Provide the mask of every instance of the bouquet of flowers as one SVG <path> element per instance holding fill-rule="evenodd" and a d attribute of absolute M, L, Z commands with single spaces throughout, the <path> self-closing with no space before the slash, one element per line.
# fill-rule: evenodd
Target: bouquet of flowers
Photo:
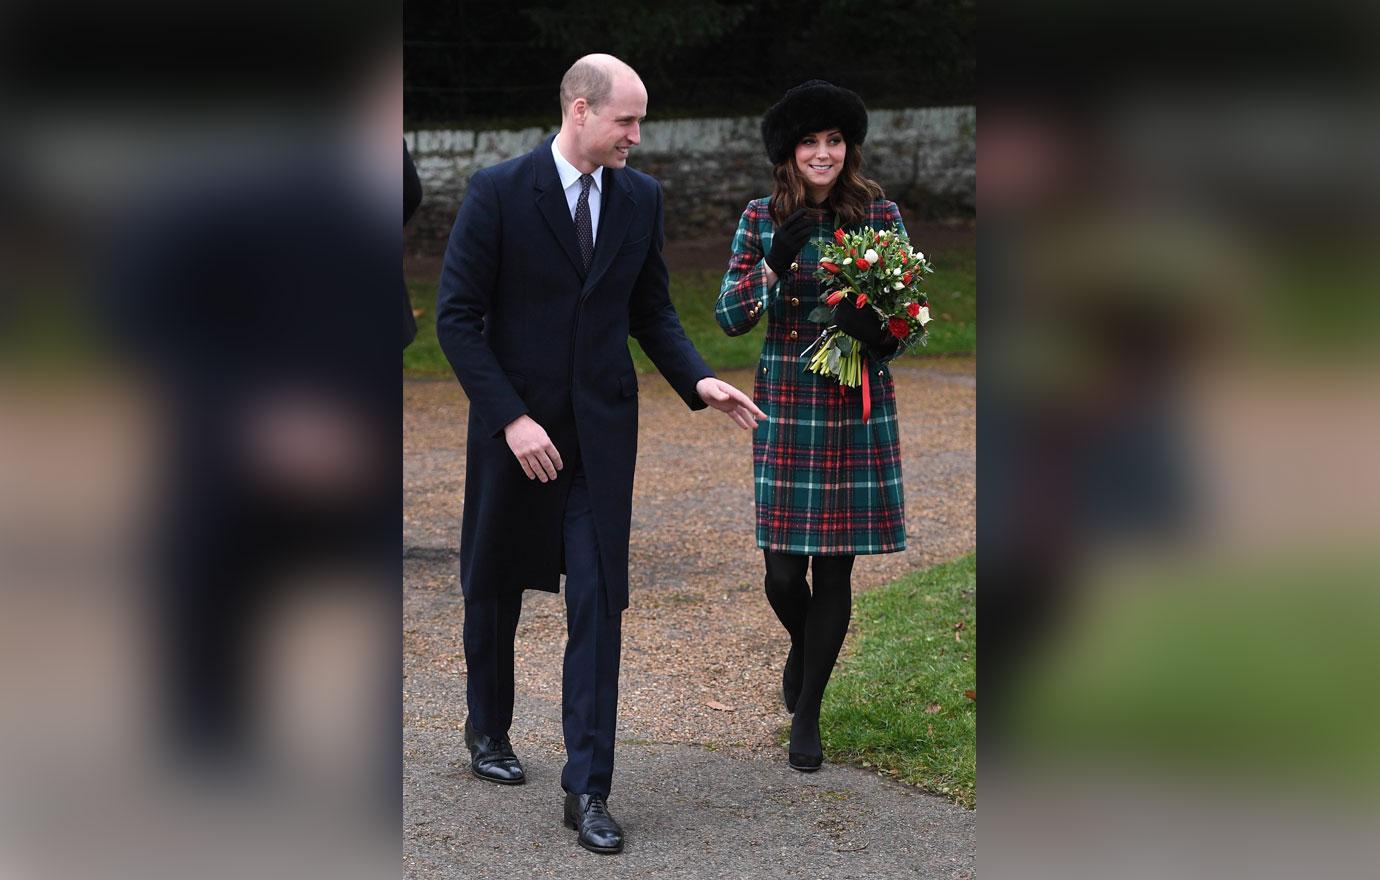
<path fill-rule="evenodd" d="M 827 325 L 822 334 L 804 353 L 809 372 L 836 377 L 842 386 L 856 387 L 867 381 L 861 345 L 833 324 L 834 307 L 872 309 L 886 321 L 888 331 L 900 341 L 919 331 L 921 345 L 927 342 L 926 326 L 930 321 L 927 295 L 918 288 L 922 275 L 933 272 L 923 253 L 913 250 L 906 236 L 894 225 L 889 229 L 880 231 L 868 228 L 853 232 L 837 229 L 832 241 L 821 244 L 821 259 L 817 275 L 825 290 L 824 303 L 809 314 L 810 320 Z"/>

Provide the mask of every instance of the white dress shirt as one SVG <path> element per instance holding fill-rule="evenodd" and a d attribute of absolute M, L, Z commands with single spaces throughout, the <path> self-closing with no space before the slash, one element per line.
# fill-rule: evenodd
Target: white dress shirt
<path fill-rule="evenodd" d="M 571 164 L 561 153 L 556 144 L 557 139 L 553 139 L 551 148 L 556 167 L 566 198 L 573 221 L 581 189 L 580 178 L 582 173 Z M 593 182 L 588 197 L 593 240 L 597 244 L 601 204 L 601 193 L 603 165 L 591 171 Z"/>

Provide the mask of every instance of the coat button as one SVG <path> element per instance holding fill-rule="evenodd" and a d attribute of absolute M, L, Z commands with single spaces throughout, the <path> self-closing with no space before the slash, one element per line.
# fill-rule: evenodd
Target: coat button
<path fill-rule="evenodd" d="M 798 262 L 794 261 L 790 264 L 790 271 L 794 272 L 799 270 L 799 266 Z"/>
<path fill-rule="evenodd" d="M 796 297 L 792 297 L 790 300 L 790 304 L 793 306 L 799 306 L 799 299 Z"/>
<path fill-rule="evenodd" d="M 767 367 L 763 367 L 761 371 L 763 375 L 765 375 L 769 372 Z"/>
<path fill-rule="evenodd" d="M 792 330 L 789 334 L 790 339 L 794 340 L 798 338 L 798 331 Z"/>

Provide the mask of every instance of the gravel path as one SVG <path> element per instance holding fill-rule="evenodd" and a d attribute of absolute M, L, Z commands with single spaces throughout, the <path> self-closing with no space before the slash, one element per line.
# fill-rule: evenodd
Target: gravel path
<path fill-rule="evenodd" d="M 620 694 L 618 767 L 610 806 L 630 834 L 626 853 L 601 867 L 622 876 L 715 877 L 971 876 L 975 852 L 975 813 L 859 769 L 834 766 L 808 778 L 787 771 L 776 734 L 790 722 L 777 696 L 786 640 L 761 591 L 762 562 L 753 537 L 750 437 L 715 412 L 690 413 L 658 376 L 642 381 L 639 452 L 631 541 L 631 607 L 625 614 Z M 463 489 L 466 400 L 455 381 L 414 380 L 405 387 L 405 632 L 406 858 L 410 876 L 426 878 L 487 876 L 486 860 L 493 876 L 555 876 L 593 860 L 560 825 L 560 660 L 565 639 L 562 597 L 529 590 L 518 634 L 518 708 L 512 739 L 531 776 L 528 785 L 513 789 L 480 783 L 470 777 L 461 732 L 465 714 L 461 600 L 456 579 L 458 530 Z M 910 545 L 905 553 L 859 558 L 854 583 L 862 590 L 969 551 L 975 544 L 975 369 L 973 359 L 907 361 L 895 367 Z M 750 389 L 750 370 L 724 374 L 723 379 Z"/>

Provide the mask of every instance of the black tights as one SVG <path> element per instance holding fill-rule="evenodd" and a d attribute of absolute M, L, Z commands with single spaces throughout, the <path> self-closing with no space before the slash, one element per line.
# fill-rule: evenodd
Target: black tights
<path fill-rule="evenodd" d="M 808 755 L 819 755 L 822 751 L 818 726 L 822 697 L 847 632 L 851 611 L 851 572 L 855 559 L 853 555 L 812 557 L 765 550 L 766 567 L 765 588 L 768 601 L 789 635 L 794 653 L 800 664 L 799 691 L 792 722 L 790 751 Z M 813 588 L 805 579 L 812 560 Z"/>

